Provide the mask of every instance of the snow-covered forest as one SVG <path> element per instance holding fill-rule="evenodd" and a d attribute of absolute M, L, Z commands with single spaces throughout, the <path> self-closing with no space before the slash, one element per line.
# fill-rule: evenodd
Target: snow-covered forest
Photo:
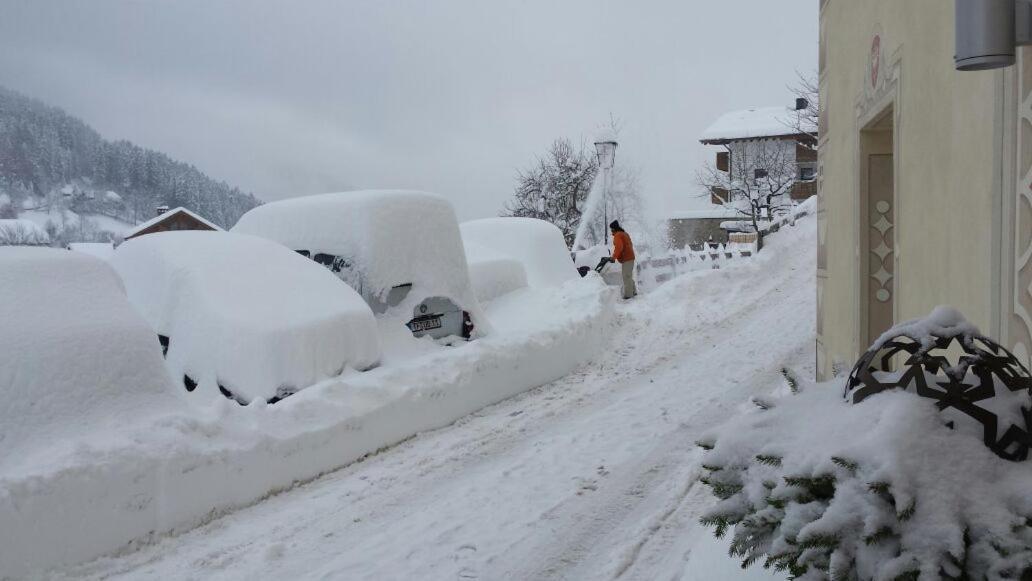
<path fill-rule="evenodd" d="M 91 214 L 109 217 L 131 225 L 150 218 L 156 205 L 183 206 L 200 214 L 223 227 L 231 227 L 243 213 L 259 204 L 257 198 L 225 183 L 209 178 L 194 166 L 174 160 L 162 153 L 140 147 L 127 141 L 108 141 L 85 123 L 59 109 L 0 86 L 0 218 L 16 218 L 22 211 L 51 210 L 60 204 L 78 215 Z"/>

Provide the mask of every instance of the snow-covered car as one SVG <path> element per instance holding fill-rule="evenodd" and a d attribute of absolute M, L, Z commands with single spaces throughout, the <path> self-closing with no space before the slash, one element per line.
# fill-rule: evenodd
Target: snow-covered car
<path fill-rule="evenodd" d="M 202 231 L 176 231 L 150 234 L 127 241 L 116 250 L 111 262 L 123 280 L 130 300 L 150 324 L 165 347 L 168 367 L 188 392 L 220 394 L 245 405 L 257 397 L 273 403 L 323 379 L 341 374 L 347 368 L 365 370 L 377 365 L 382 355 L 375 317 L 360 296 L 349 289 L 341 289 L 337 280 L 322 268 L 275 243 L 256 237 L 233 233 Z"/>
<path fill-rule="evenodd" d="M 471 282 L 475 294 L 478 301 L 486 302 L 514 291 L 528 286 L 526 271 L 520 261 L 478 244 L 464 240 L 464 244 Z"/>
<path fill-rule="evenodd" d="M 545 221 L 531 218 L 504 217 L 482 219 L 464 222 L 460 225 L 463 242 L 489 249 L 497 253 L 518 260 L 524 267 L 528 285 L 532 287 L 556 286 L 579 277 L 562 234 L 558 227 Z"/>
<path fill-rule="evenodd" d="M 326 267 L 359 293 L 377 315 L 399 316 L 415 336 L 471 338 L 479 315 L 479 307 L 473 292 L 455 212 L 450 203 L 440 196 L 423 192 L 392 190 L 369 190 L 298 197 L 261 205 L 242 216 L 232 231 L 269 238 Z"/>
<path fill-rule="evenodd" d="M 58 450 L 68 451 L 74 445 L 84 445 L 94 438 L 108 438 L 131 422 L 142 421 L 186 407 L 173 391 L 173 384 L 163 362 L 160 347 L 151 330 L 128 301 L 120 279 L 107 263 L 89 256 L 52 248 L 0 247 L 0 439 L 4 453 L 0 453 L 0 474 L 14 474 L 16 465 L 28 465 L 45 455 L 47 463 L 54 461 Z"/>

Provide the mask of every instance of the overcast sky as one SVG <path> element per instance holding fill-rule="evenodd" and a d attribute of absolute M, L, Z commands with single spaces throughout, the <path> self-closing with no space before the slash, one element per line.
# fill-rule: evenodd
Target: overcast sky
<path fill-rule="evenodd" d="M 696 138 L 723 111 L 751 106 L 788 104 L 795 72 L 816 70 L 818 0 L 628 0 L 624 1 L 504 0 L 0 0 L 0 83 L 63 108 L 91 124 L 107 138 L 123 138 L 166 153 L 267 200 L 311 193 L 363 188 L 403 187 L 436 191 L 454 200 L 461 219 L 496 215 L 512 190 L 516 168 L 527 166 L 560 135 L 590 143 L 597 128 L 613 115 L 624 122 L 617 162 L 636 164 L 653 215 L 697 205 L 694 171 L 712 155 Z"/>

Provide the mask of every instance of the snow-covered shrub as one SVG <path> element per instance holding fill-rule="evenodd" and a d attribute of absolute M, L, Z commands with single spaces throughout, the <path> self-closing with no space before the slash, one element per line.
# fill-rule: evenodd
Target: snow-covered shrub
<path fill-rule="evenodd" d="M 984 444 L 982 431 L 961 430 L 954 418 L 941 412 L 942 401 L 898 388 L 874 394 L 855 405 L 843 399 L 844 380 L 819 385 L 807 384 L 797 394 L 758 403 L 756 412 L 735 419 L 717 433 L 699 441 L 707 451 L 702 459 L 703 481 L 721 501 L 705 514 L 702 522 L 716 527 L 718 537 L 732 530 L 731 554 L 747 564 L 759 562 L 800 579 L 868 580 L 895 579 L 1023 579 L 1032 574 L 1032 463 L 1004 461 Z M 924 322 L 907 324 L 908 332 L 955 330 L 954 337 L 973 329 L 943 310 Z M 979 374 L 973 364 L 964 370 Z"/>
<path fill-rule="evenodd" d="M 527 287 L 527 276 L 524 267 L 519 261 L 472 242 L 465 242 L 464 244 L 471 282 L 476 298 L 480 301 L 486 302 L 519 289 Z"/>
<path fill-rule="evenodd" d="M 380 339 L 374 315 L 358 294 L 317 264 L 272 241 L 241 234 L 204 231 L 177 231 L 144 235 L 125 242 L 115 251 L 112 263 L 124 281 L 130 300 L 150 323 L 156 334 L 168 339 L 167 362 L 176 379 L 188 390 L 220 397 L 218 393 L 244 403 L 260 397 L 269 400 L 283 397 L 341 372 L 346 368 L 367 369 L 381 359 Z"/>
<path fill-rule="evenodd" d="M 112 438 L 132 423 L 181 409 L 183 404 L 174 396 L 157 339 L 145 321 L 134 311 L 115 272 L 104 262 L 78 253 L 46 248 L 0 248 L 0 451 L 0 475 L 11 475 L 16 465 L 30 465 L 38 453 L 53 461 L 60 449 L 66 451 L 95 437 Z"/>
<path fill-rule="evenodd" d="M 526 271 L 528 284 L 532 287 L 556 286 L 579 277 L 562 234 L 558 227 L 542 220 L 530 218 L 505 217 L 475 220 L 461 223 L 462 241 L 489 248 L 501 254 L 514 258 L 522 263 Z"/>
<path fill-rule="evenodd" d="M 0 219 L 0 246 L 45 246 L 50 244 L 51 240 L 47 232 L 42 228 L 33 222 L 25 219 Z"/>

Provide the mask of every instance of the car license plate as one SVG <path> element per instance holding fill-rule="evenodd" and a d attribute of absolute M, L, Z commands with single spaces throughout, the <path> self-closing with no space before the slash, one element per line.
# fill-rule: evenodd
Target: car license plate
<path fill-rule="evenodd" d="M 409 323 L 409 326 L 412 332 L 419 332 L 442 328 L 442 321 L 441 317 L 432 317 L 426 319 L 418 320 L 414 320 Z"/>

